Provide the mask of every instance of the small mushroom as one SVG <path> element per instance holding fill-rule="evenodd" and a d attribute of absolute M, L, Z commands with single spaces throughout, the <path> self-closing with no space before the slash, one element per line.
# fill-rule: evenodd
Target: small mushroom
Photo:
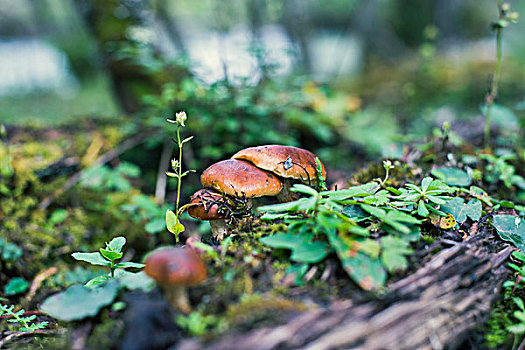
<path fill-rule="evenodd" d="M 222 240 L 227 232 L 227 219 L 231 213 L 232 210 L 228 200 L 221 194 L 209 189 L 201 189 L 193 194 L 191 198 L 191 202 L 185 206 L 187 209 L 190 216 L 196 219 L 209 221 L 212 231 L 212 235 L 220 240 Z"/>
<path fill-rule="evenodd" d="M 315 187 L 319 185 L 316 161 L 316 156 L 310 151 L 296 147 L 279 145 L 266 145 L 247 148 L 240 151 L 233 155 L 232 159 L 244 160 L 254 164 L 255 166 L 264 170 L 269 171 L 281 177 L 285 178 L 283 192 L 277 197 L 281 201 L 290 201 L 298 198 L 288 191 L 291 186 L 291 181 L 296 180 L 300 181 L 305 184 Z M 326 179 L 326 171 L 324 166 L 321 162 L 322 172 L 322 176 Z"/>
<path fill-rule="evenodd" d="M 233 218 L 234 214 L 241 215 L 248 212 L 252 207 L 251 199 L 263 196 L 275 196 L 279 194 L 283 188 L 283 184 L 277 176 L 266 171 L 262 170 L 247 162 L 240 160 L 231 159 L 221 161 L 212 165 L 205 170 L 201 176 L 201 182 L 204 187 L 210 187 L 221 194 L 215 194 L 223 197 L 223 201 L 215 202 L 217 207 L 212 206 L 206 209 L 204 205 L 195 207 L 195 214 L 199 211 L 207 212 L 205 216 L 226 215 L 227 219 Z M 220 241 L 227 232 L 227 221 L 226 219 L 221 222 L 218 220 L 210 221 L 212 228 L 212 232 Z M 221 207 L 225 209 L 226 213 L 221 211 Z M 203 197 L 199 200 L 203 203 Z M 191 212 L 188 213 L 193 216 Z"/>
<path fill-rule="evenodd" d="M 153 253 L 146 259 L 144 271 L 149 276 L 155 280 L 163 289 L 170 304 L 175 308 L 186 314 L 190 313 L 192 309 L 188 298 L 186 286 L 196 285 L 207 278 L 207 270 L 204 263 L 196 252 L 188 248 L 175 247 L 161 249 Z"/>

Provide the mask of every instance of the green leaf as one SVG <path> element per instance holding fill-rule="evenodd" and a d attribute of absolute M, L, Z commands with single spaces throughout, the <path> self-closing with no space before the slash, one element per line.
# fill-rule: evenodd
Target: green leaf
<path fill-rule="evenodd" d="M 427 217 L 429 214 L 429 212 L 427 208 L 426 207 L 425 203 L 423 199 L 420 199 L 418 203 L 418 210 L 417 208 L 418 215 L 422 216 L 423 217 Z"/>
<path fill-rule="evenodd" d="M 423 192 L 426 192 L 430 184 L 432 183 L 433 179 L 430 177 L 426 177 L 422 180 L 421 184 L 421 188 Z"/>
<path fill-rule="evenodd" d="M 17 295 L 15 294 L 21 293 L 25 291 L 29 288 L 29 283 L 24 278 L 18 277 L 14 277 L 5 285 L 4 290 L 5 295 L 8 296 Z"/>
<path fill-rule="evenodd" d="M 517 334 L 521 334 L 525 333 L 525 324 L 517 324 L 513 325 L 507 326 L 507 330 L 512 333 Z"/>
<path fill-rule="evenodd" d="M 77 260 L 84 261 L 88 262 L 93 265 L 107 266 L 111 266 L 111 262 L 103 258 L 103 257 L 99 252 L 87 253 L 77 252 L 71 254 L 72 257 Z"/>
<path fill-rule="evenodd" d="M 135 273 L 125 271 L 127 272 L 117 279 L 119 283 L 122 287 L 131 290 L 135 290 L 139 289 L 145 292 L 150 292 L 155 286 L 155 281 L 148 276 L 142 271 Z"/>
<path fill-rule="evenodd" d="M 470 185 L 472 181 L 470 177 L 467 172 L 461 169 L 449 167 L 443 167 L 432 170 L 431 172 L 435 177 L 443 181 L 447 184 L 451 186 L 455 186 L 466 187 Z"/>
<path fill-rule="evenodd" d="M 118 287 L 118 282 L 110 281 L 105 284 L 96 288 L 87 288 L 81 285 L 74 285 L 70 287 L 63 292 L 55 294 L 45 300 L 40 309 L 44 312 L 57 319 L 64 321 L 80 320 L 87 317 L 94 316 L 98 313 L 101 308 L 111 304 L 117 295 Z"/>
<path fill-rule="evenodd" d="M 468 215 L 473 221 L 477 221 L 481 218 L 482 208 L 481 202 L 477 199 L 470 199 L 468 203 L 464 205 L 464 200 L 459 197 L 455 197 L 449 201 L 445 204 L 441 206 L 441 210 L 444 212 L 452 215 L 456 221 L 456 222 L 460 224 L 466 221 Z"/>
<path fill-rule="evenodd" d="M 317 196 L 318 194 L 318 192 L 314 189 L 308 186 L 301 184 L 295 184 L 290 190 L 290 191 L 295 192 L 311 195 L 309 196 Z"/>
<path fill-rule="evenodd" d="M 381 239 L 381 246 L 383 250 L 381 256 L 381 262 L 386 268 L 389 272 L 393 272 L 397 270 L 405 270 L 408 266 L 408 262 L 405 256 L 412 253 L 413 251 L 409 246 L 408 242 L 398 237 L 386 236 Z"/>
<path fill-rule="evenodd" d="M 145 265 L 141 263 L 129 262 L 122 262 L 115 264 L 116 269 L 117 268 L 143 268 Z"/>
<path fill-rule="evenodd" d="M 355 222 L 359 222 L 365 220 L 371 216 L 367 214 L 367 213 L 363 211 L 359 205 L 348 205 L 343 208 L 342 213 L 342 214 L 346 215 L 349 219 L 354 221 Z"/>
<path fill-rule="evenodd" d="M 519 120 L 514 112 L 510 108 L 497 104 L 493 104 L 491 108 L 492 108 L 491 113 L 493 122 L 501 128 L 504 132 L 509 133 L 516 133 L 519 129 Z M 486 105 L 482 107 L 482 112 L 484 116 L 486 113 L 487 107 Z"/>
<path fill-rule="evenodd" d="M 335 191 L 323 191 L 318 194 L 322 196 L 326 196 L 333 200 L 343 200 L 348 199 L 354 197 L 366 197 L 372 195 L 379 189 L 379 185 L 375 182 L 365 184 Z"/>
<path fill-rule="evenodd" d="M 68 214 L 67 210 L 63 209 L 56 209 L 51 215 L 49 219 L 49 223 L 52 225 L 60 224 L 61 223 L 67 219 L 68 215 Z"/>
<path fill-rule="evenodd" d="M 121 236 L 120 236 L 113 238 L 110 242 L 106 244 L 109 249 L 116 252 L 121 252 L 122 249 L 126 242 L 126 241 L 125 237 Z"/>
<path fill-rule="evenodd" d="M 84 284 L 85 287 L 95 287 L 103 284 L 112 278 L 108 275 L 101 275 L 91 279 Z"/>
<path fill-rule="evenodd" d="M 373 258 L 363 252 L 352 249 L 355 247 L 349 247 L 335 232 L 328 232 L 327 235 L 331 245 L 335 250 L 341 262 L 344 269 L 347 273 L 359 286 L 365 290 L 376 290 L 382 286 L 383 286 L 386 280 L 386 272 L 378 258 Z"/>
<path fill-rule="evenodd" d="M 190 136 L 181 141 L 181 144 L 183 144 L 190 141 L 194 138 L 194 136 Z"/>
<path fill-rule="evenodd" d="M 109 260 L 112 261 L 119 259 L 123 256 L 123 253 L 121 252 L 117 252 L 101 248 L 100 250 L 99 248 L 100 253 L 104 258 Z"/>
<path fill-rule="evenodd" d="M 173 211 L 168 209 L 166 212 L 166 224 L 168 231 L 169 231 L 175 235 L 177 240 L 180 233 L 184 232 L 185 228 L 179 221 L 177 216 Z"/>
<path fill-rule="evenodd" d="M 521 250 L 525 252 L 525 225 L 520 218 L 515 216 L 509 215 L 494 215 L 492 224 L 496 230 L 501 239 L 508 241 L 512 243 Z"/>
<path fill-rule="evenodd" d="M 167 228 L 166 223 L 166 222 L 162 217 L 154 218 L 145 225 L 144 228 L 145 229 L 147 233 L 154 234 L 162 231 Z"/>
<path fill-rule="evenodd" d="M 121 162 L 117 168 L 116 169 L 118 172 L 124 175 L 131 177 L 138 177 L 140 174 L 140 169 L 137 165 L 127 162 Z"/>
<path fill-rule="evenodd" d="M 280 248 L 291 249 L 292 253 L 290 257 L 292 261 L 307 263 L 315 263 L 324 259 L 329 252 L 329 247 L 325 242 L 317 241 L 312 241 L 302 235 L 298 235 L 285 233 L 277 233 L 273 235 L 263 237 L 259 240 L 264 244 L 274 248 Z"/>

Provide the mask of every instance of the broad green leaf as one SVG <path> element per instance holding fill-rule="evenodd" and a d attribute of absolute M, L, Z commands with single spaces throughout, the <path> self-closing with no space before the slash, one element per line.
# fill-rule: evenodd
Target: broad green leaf
<path fill-rule="evenodd" d="M 362 202 L 366 204 L 370 204 L 376 206 L 384 205 L 385 204 L 389 202 L 389 192 L 385 190 L 380 190 L 382 191 L 377 192 L 374 194 L 366 197 L 362 199 Z"/>
<path fill-rule="evenodd" d="M 329 247 L 325 242 L 317 241 L 311 241 L 302 235 L 291 234 L 287 233 L 277 233 L 273 235 L 263 237 L 259 240 L 264 244 L 274 248 L 283 248 L 293 250 L 290 259 L 293 261 L 308 263 L 315 263 L 324 259 L 329 252 Z"/>
<path fill-rule="evenodd" d="M 355 248 L 359 251 L 364 253 L 374 259 L 378 257 L 381 248 L 379 243 L 376 240 L 364 238 L 356 238 L 354 243 L 353 243 Z"/>
<path fill-rule="evenodd" d="M 432 170 L 431 172 L 435 177 L 443 181 L 447 184 L 451 186 L 456 186 L 465 187 L 470 185 L 472 181 L 468 173 L 461 169 L 449 167 L 442 167 Z"/>
<path fill-rule="evenodd" d="M 359 205 L 348 205 L 343 208 L 342 213 L 355 222 L 359 222 L 365 220 L 370 217 L 370 215 L 363 211 Z"/>
<path fill-rule="evenodd" d="M 161 217 L 157 217 L 155 218 L 154 218 L 150 221 L 144 226 L 145 231 L 151 234 L 157 233 L 162 231 L 167 228 L 166 221 Z"/>
<path fill-rule="evenodd" d="M 325 242 L 315 241 L 313 242 L 304 242 L 295 246 L 292 250 L 292 253 L 290 257 L 291 260 L 304 263 L 315 263 L 320 261 L 324 259 L 328 255 L 329 251 L 328 245 Z"/>
<path fill-rule="evenodd" d="M 65 321 L 79 320 L 88 317 L 94 316 L 98 313 L 100 309 L 112 303 L 117 294 L 118 288 L 118 282 L 110 281 L 99 287 L 93 288 L 87 288 L 81 285 L 74 285 L 70 287 L 63 292 L 55 294 L 45 300 L 40 309 L 44 312 L 57 319 Z"/>
<path fill-rule="evenodd" d="M 397 270 L 404 270 L 407 268 L 408 264 L 407 260 L 405 256 L 412 253 L 413 251 L 410 247 L 408 242 L 398 237 L 386 236 L 381 239 L 381 245 L 382 249 L 381 260 L 382 263 L 389 272 L 393 272 Z"/>
<path fill-rule="evenodd" d="M 29 284 L 26 279 L 25 279 L 21 277 L 14 277 L 5 285 L 4 290 L 5 295 L 8 296 L 16 295 L 16 294 L 24 292 L 29 288 Z"/>
<path fill-rule="evenodd" d="M 99 252 L 85 253 L 80 252 L 76 252 L 71 254 L 72 257 L 77 260 L 84 261 L 88 262 L 93 265 L 110 266 L 111 262 L 103 258 L 101 254 Z"/>
<path fill-rule="evenodd" d="M 344 269 L 347 273 L 359 286 L 365 290 L 376 290 L 384 285 L 386 278 L 386 272 L 380 262 L 379 258 L 373 258 L 366 254 L 350 247 L 334 232 L 329 232 L 327 235 L 331 245 L 335 250 L 341 262 Z"/>
<path fill-rule="evenodd" d="M 521 250 L 525 252 L 525 223 L 518 217 L 510 215 L 494 215 L 492 224 L 496 230 L 501 239 L 508 241 L 512 243 Z"/>
<path fill-rule="evenodd" d="M 466 205 L 463 199 L 459 197 L 455 197 L 449 201 L 445 204 L 441 206 L 441 210 L 446 213 L 453 215 L 456 222 L 460 224 L 466 221 L 468 215 L 473 221 L 477 221 L 481 218 L 482 208 L 481 202 L 477 199 L 470 199 Z"/>
<path fill-rule="evenodd" d="M 125 245 L 126 241 L 125 237 L 121 236 L 120 236 L 113 238 L 108 244 L 107 242 L 107 247 L 112 250 L 116 252 L 121 252 L 123 246 Z"/>
<path fill-rule="evenodd" d="M 507 134 L 517 132 L 519 129 L 519 120 L 514 112 L 510 108 L 497 104 L 493 104 L 491 112 L 494 123 L 498 125 L 504 132 L 505 130 Z M 483 106 L 482 111 L 485 116 L 486 113 L 486 106 Z"/>
<path fill-rule="evenodd" d="M 123 287 L 130 290 L 134 290 L 139 289 L 146 292 L 151 291 L 155 286 L 155 281 L 148 276 L 142 271 L 135 273 L 124 271 L 126 273 L 118 277 L 118 283 Z"/>

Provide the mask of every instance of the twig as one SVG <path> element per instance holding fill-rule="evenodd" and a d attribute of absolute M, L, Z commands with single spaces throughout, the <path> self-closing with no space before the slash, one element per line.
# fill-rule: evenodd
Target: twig
<path fill-rule="evenodd" d="M 166 193 L 166 189 L 167 179 L 166 170 L 168 170 L 171 158 L 172 153 L 174 148 L 173 144 L 170 139 L 166 139 L 163 145 L 161 156 L 159 162 L 159 167 L 158 167 L 156 184 L 155 193 L 155 198 L 157 203 L 162 204 L 164 201 Z"/>
<path fill-rule="evenodd" d="M 68 329 L 62 328 L 61 329 L 53 330 L 37 330 L 30 332 L 20 332 L 22 331 L 9 333 L 7 336 L 2 339 L 0 339 L 0 348 L 1 348 L 7 343 L 10 341 L 14 340 L 16 338 L 24 336 L 32 336 L 39 335 L 43 336 L 52 335 L 61 335 L 66 334 L 67 330 Z"/>
<path fill-rule="evenodd" d="M 52 267 L 39 272 L 33 280 L 31 284 L 30 289 L 28 293 L 25 298 L 24 303 L 29 304 L 35 295 L 37 291 L 41 286 L 43 281 L 48 278 L 52 276 L 58 272 L 58 268 L 56 267 Z"/>
<path fill-rule="evenodd" d="M 150 129 L 127 139 L 115 148 L 107 152 L 95 160 L 91 166 L 91 167 L 104 164 L 117 157 L 128 150 L 140 144 L 152 135 L 156 133 L 157 129 Z M 45 210 L 55 201 L 57 197 L 66 192 L 79 182 L 84 173 L 90 168 L 86 168 L 76 173 L 68 179 L 68 181 L 59 189 L 42 201 L 39 208 Z"/>

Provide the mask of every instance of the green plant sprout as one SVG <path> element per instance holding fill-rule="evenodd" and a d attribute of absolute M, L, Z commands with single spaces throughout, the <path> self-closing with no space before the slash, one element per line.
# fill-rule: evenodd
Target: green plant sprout
<path fill-rule="evenodd" d="M 394 207 L 409 206 L 413 205 L 413 206 L 417 207 L 417 214 L 423 217 L 427 217 L 431 211 L 441 216 L 445 216 L 446 214 L 435 208 L 435 205 L 443 205 L 453 197 L 447 196 L 443 196 L 443 194 L 455 192 L 455 190 L 440 182 L 432 179 L 431 177 L 425 177 L 421 183 L 421 187 L 411 184 L 406 185 L 407 189 L 399 189 L 399 195 L 395 198 L 401 201 L 391 203 Z"/>
<path fill-rule="evenodd" d="M 0 303 L 0 316 L 8 316 L 13 317 L 7 321 L 11 323 L 16 323 L 20 325 L 19 331 L 24 332 L 32 332 L 39 329 L 44 329 L 48 325 L 48 321 L 44 321 L 37 323 L 32 322 L 36 317 L 36 315 L 32 315 L 24 318 L 25 309 L 21 309 L 17 312 L 13 311 L 14 309 L 14 305 L 8 306 Z"/>
<path fill-rule="evenodd" d="M 498 20 L 492 24 L 492 28 L 496 33 L 496 60 L 490 88 L 485 98 L 486 107 L 485 118 L 484 141 L 486 149 L 489 149 L 490 128 L 492 109 L 494 102 L 498 95 L 498 86 L 501 74 L 502 58 L 502 37 L 503 29 L 512 23 L 516 23 L 519 16 L 517 12 L 510 11 L 510 3 L 504 3 L 503 0 L 497 0 L 498 14 L 499 12 Z"/>
<path fill-rule="evenodd" d="M 108 243 L 106 243 L 106 248 L 99 249 L 99 252 L 93 252 L 89 253 L 77 252 L 71 254 L 74 259 L 87 262 L 93 265 L 105 266 L 110 268 L 110 273 L 106 275 L 101 275 L 94 278 L 87 282 L 84 286 L 95 286 L 103 283 L 111 279 L 115 278 L 115 272 L 117 269 L 134 268 L 140 268 L 144 267 L 144 263 L 124 262 L 117 263 L 116 261 L 122 258 L 123 254 L 122 249 L 126 242 L 126 238 L 119 236 L 114 238 Z"/>
<path fill-rule="evenodd" d="M 389 176 L 389 171 L 395 167 L 390 160 L 384 160 L 383 162 L 383 166 L 385 170 L 385 175 L 384 179 L 383 179 L 378 178 L 374 180 L 378 182 L 382 188 L 384 188 L 388 180 Z"/>
<path fill-rule="evenodd" d="M 194 137 L 190 136 L 181 141 L 180 132 L 181 127 L 185 127 L 185 122 L 187 118 L 186 112 L 182 111 L 175 114 L 175 120 L 166 120 L 171 123 L 175 123 L 177 126 L 176 133 L 178 138 L 172 140 L 177 143 L 179 150 L 178 159 L 172 158 L 171 165 L 174 172 L 165 172 L 169 176 L 177 179 L 177 195 L 175 212 L 168 209 L 166 212 L 166 223 L 167 229 L 175 235 L 177 243 L 179 238 L 180 233 L 184 232 L 185 228 L 180 222 L 180 199 L 182 178 L 191 172 L 195 172 L 195 170 L 187 170 L 182 173 L 182 159 L 183 145 Z"/>

